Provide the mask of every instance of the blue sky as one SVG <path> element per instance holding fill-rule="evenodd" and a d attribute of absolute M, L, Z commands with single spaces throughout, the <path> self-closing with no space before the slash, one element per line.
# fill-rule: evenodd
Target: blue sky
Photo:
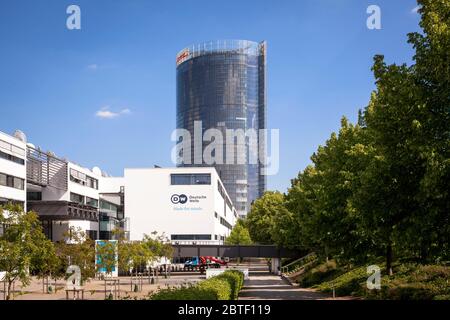
<path fill-rule="evenodd" d="M 145 1 L 141 0 L 39 0 L 0 0 L 0 131 L 11 133 L 16 129 L 22 129 L 34 144 L 88 167 L 98 166 L 113 175 L 121 175 L 124 167 L 172 166 L 170 154 L 173 144 L 169 137 L 175 126 L 175 57 L 178 51 L 190 44 L 219 39 L 267 40 L 268 46 L 268 127 L 280 129 L 280 169 L 278 174 L 268 177 L 268 188 L 285 191 L 293 177 L 310 162 L 310 155 L 337 129 L 343 114 L 355 122 L 358 109 L 365 106 L 374 87 L 371 69 L 373 54 L 384 54 L 388 62 L 411 63 L 413 51 L 406 41 L 406 33 L 418 30 L 419 15 L 413 11 L 417 4 L 415 0 L 306 0 L 302 1 L 248 0 Z M 366 9 L 372 3 L 381 7 L 382 30 L 369 30 L 366 26 Z M 71 3 L 81 7 L 81 30 L 67 30 L 66 25 L 66 9 Z"/>

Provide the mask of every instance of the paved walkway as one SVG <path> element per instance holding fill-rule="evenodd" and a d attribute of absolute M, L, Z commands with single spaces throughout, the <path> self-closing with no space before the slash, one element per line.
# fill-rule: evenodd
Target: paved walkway
<path fill-rule="evenodd" d="M 245 280 L 244 285 L 239 296 L 239 300 L 316 300 L 333 299 L 329 295 L 318 292 L 314 289 L 302 288 L 290 285 L 287 281 L 276 275 L 269 273 L 267 265 L 260 263 L 246 264 L 250 271 L 249 280 Z"/>

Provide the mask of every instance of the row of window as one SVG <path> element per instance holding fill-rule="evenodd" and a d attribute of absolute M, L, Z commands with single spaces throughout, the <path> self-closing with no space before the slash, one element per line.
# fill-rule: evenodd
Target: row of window
<path fill-rule="evenodd" d="M 211 235 L 209 234 L 172 234 L 171 236 L 171 240 L 211 240 Z"/>
<path fill-rule="evenodd" d="M 0 197 L 0 206 L 4 206 L 9 204 L 14 205 L 18 205 L 22 207 L 23 209 L 24 205 L 24 202 L 22 201 L 14 200 Z"/>
<path fill-rule="evenodd" d="M 0 149 L 3 149 L 9 152 L 11 152 L 20 156 L 26 157 L 25 156 L 25 150 L 22 148 L 16 146 L 3 140 L 0 140 Z"/>
<path fill-rule="evenodd" d="M 171 185 L 210 185 L 211 183 L 211 175 L 209 174 L 171 174 Z"/>
<path fill-rule="evenodd" d="M 0 185 L 3 186 L 9 187 L 21 190 L 24 190 L 24 179 L 2 173 L 0 173 Z"/>
<path fill-rule="evenodd" d="M 172 234 L 171 236 L 171 240 L 211 240 L 212 238 L 212 236 L 208 234 Z M 223 241 L 225 240 L 225 236 L 215 235 L 214 236 L 214 240 L 219 240 Z"/>
<path fill-rule="evenodd" d="M 228 228 L 230 230 L 232 229 L 232 225 L 227 221 L 224 218 L 220 217 L 220 223 L 224 226 Z"/>
<path fill-rule="evenodd" d="M 230 199 L 226 194 L 224 189 L 218 180 L 218 190 L 220 194 L 224 200 L 229 209 L 232 210 L 232 204 Z M 225 216 L 226 214 L 226 209 L 225 211 Z"/>
<path fill-rule="evenodd" d="M 214 238 L 215 240 L 219 240 L 224 241 L 225 240 L 225 236 L 215 235 Z"/>
<path fill-rule="evenodd" d="M 103 209 L 114 212 L 115 213 L 117 212 L 118 206 L 112 203 L 108 202 L 104 200 L 101 200 L 100 203 L 100 208 Z"/>
<path fill-rule="evenodd" d="M 21 158 L 4 152 L 0 150 L 0 158 L 7 160 L 23 165 L 25 164 L 25 160 Z"/>
<path fill-rule="evenodd" d="M 99 204 L 99 201 L 96 199 L 74 193 L 71 192 L 70 195 L 70 201 L 73 202 L 83 205 L 87 205 L 98 208 Z"/>
<path fill-rule="evenodd" d="M 70 180 L 81 185 L 89 187 L 94 189 L 98 189 L 98 180 L 85 174 L 74 169 L 70 169 Z"/>

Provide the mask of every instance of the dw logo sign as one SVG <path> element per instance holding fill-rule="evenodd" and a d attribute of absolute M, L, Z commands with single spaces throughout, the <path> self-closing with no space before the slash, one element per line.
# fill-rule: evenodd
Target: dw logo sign
<path fill-rule="evenodd" d="M 175 194 L 171 196 L 171 202 L 174 204 L 184 204 L 186 203 L 188 199 L 186 195 L 185 194 L 181 194 L 179 195 Z"/>

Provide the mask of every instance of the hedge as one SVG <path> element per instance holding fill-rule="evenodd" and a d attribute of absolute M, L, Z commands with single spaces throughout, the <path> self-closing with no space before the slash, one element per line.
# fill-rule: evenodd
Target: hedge
<path fill-rule="evenodd" d="M 237 270 L 228 270 L 223 273 L 193 285 L 182 286 L 178 288 L 171 288 L 163 289 L 150 296 L 150 300 L 236 300 L 243 285 L 244 277 L 243 273 Z"/>

